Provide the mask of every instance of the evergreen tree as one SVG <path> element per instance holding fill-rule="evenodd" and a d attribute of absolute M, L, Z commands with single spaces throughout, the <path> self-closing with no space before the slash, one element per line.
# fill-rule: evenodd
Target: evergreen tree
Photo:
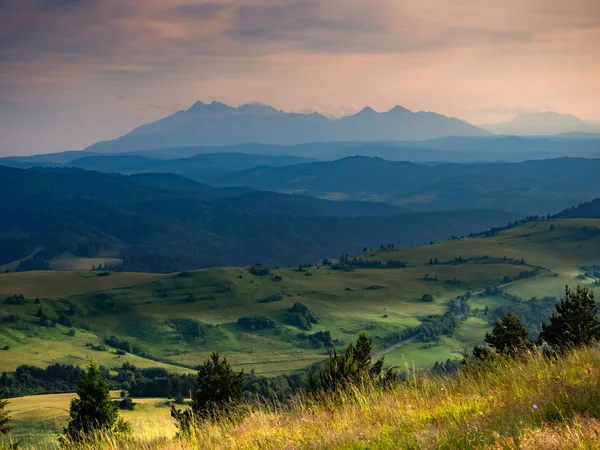
<path fill-rule="evenodd" d="M 309 387 L 314 392 L 321 390 L 333 391 L 344 387 L 351 384 L 356 384 L 369 379 L 378 379 L 383 375 L 384 361 L 383 357 L 371 364 L 372 341 L 364 331 L 359 336 L 356 342 L 348 345 L 344 352 L 339 353 L 335 350 L 321 370 L 316 374 L 309 372 Z M 384 379 L 389 380 L 394 375 L 390 370 L 384 374 Z"/>
<path fill-rule="evenodd" d="M 517 316 L 509 311 L 504 316 L 502 321 L 496 320 L 491 333 L 486 333 L 485 340 L 489 345 L 501 353 L 505 353 L 513 357 L 518 353 L 526 349 L 531 348 L 531 343 L 527 340 L 528 330 L 522 325 Z"/>
<path fill-rule="evenodd" d="M 8 412 L 7 414 L 4 410 L 8 402 L 4 398 L 4 392 L 3 387 L 0 387 L 0 435 L 8 434 L 11 428 L 8 424 L 9 420 Z"/>
<path fill-rule="evenodd" d="M 578 346 L 588 345 L 597 340 L 600 340 L 600 321 L 598 318 L 598 309 L 595 303 L 593 293 L 586 287 L 578 286 L 575 292 L 572 292 L 567 285 L 565 297 L 556 306 L 556 313 L 550 317 L 550 325 L 542 324 L 542 331 L 540 336 L 545 342 L 558 349 L 562 350 L 573 347 Z"/>
<path fill-rule="evenodd" d="M 172 417 L 176 419 L 180 428 L 183 432 L 189 432 L 194 423 L 194 418 L 214 418 L 231 413 L 242 401 L 244 397 L 244 373 L 233 370 L 226 358 L 220 359 L 218 352 L 213 352 L 208 360 L 199 368 L 198 377 L 199 389 L 192 394 L 191 408 L 184 411 L 172 407 L 171 412 Z"/>
<path fill-rule="evenodd" d="M 108 383 L 103 377 L 99 366 L 92 362 L 89 365 L 83 378 L 78 384 L 77 397 L 71 401 L 69 414 L 70 418 L 68 425 L 64 432 L 72 440 L 83 440 L 93 432 L 99 430 L 115 432 L 120 431 L 126 431 L 130 428 L 127 423 L 120 419 L 118 406 L 112 402 Z"/>

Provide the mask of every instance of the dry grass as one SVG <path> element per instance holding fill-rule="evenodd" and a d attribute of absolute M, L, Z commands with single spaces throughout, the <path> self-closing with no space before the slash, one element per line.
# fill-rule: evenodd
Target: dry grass
<path fill-rule="evenodd" d="M 96 272 L 44 271 L 30 271 L 26 272 L 0 273 L 0 295 L 6 296 L 18 293 L 30 298 L 41 297 L 60 297 L 135 285 L 140 285 L 164 278 L 167 275 L 161 274 L 116 272 L 110 276 L 98 277 Z"/>
<path fill-rule="evenodd" d="M 228 422 L 203 424 L 194 437 L 178 440 L 156 431 L 167 426 L 168 418 L 151 414 L 145 419 L 137 412 L 133 438 L 122 440 L 103 439 L 101 443 L 89 444 L 85 449 L 178 449 L 217 448 L 240 449 L 366 449 L 585 449 L 600 449 L 600 347 L 576 351 L 560 360 L 548 360 L 538 355 L 531 355 L 525 362 L 499 361 L 481 371 L 465 372 L 453 379 L 424 378 L 413 375 L 409 382 L 386 391 L 367 386 L 360 389 L 356 388 L 317 401 L 302 397 L 296 398 L 289 409 L 250 407 L 244 417 Z"/>

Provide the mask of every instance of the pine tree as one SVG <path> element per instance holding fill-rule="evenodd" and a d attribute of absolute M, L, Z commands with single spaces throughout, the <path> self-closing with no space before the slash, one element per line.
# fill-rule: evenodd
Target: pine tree
<path fill-rule="evenodd" d="M 171 412 L 172 417 L 176 419 L 182 432 L 189 432 L 194 423 L 194 417 L 213 418 L 230 414 L 242 402 L 244 395 L 244 373 L 233 370 L 226 358 L 220 359 L 218 352 L 213 352 L 208 360 L 199 368 L 198 377 L 199 389 L 192 394 L 191 409 L 182 411 L 172 407 Z"/>
<path fill-rule="evenodd" d="M 520 352 L 532 347 L 531 342 L 527 340 L 528 334 L 528 330 L 522 325 L 517 316 L 509 311 L 505 315 L 501 321 L 496 320 L 492 332 L 485 335 L 485 341 L 492 347 L 501 353 L 507 354 L 513 357 Z"/>
<path fill-rule="evenodd" d="M 383 374 L 384 358 L 382 357 L 373 364 L 371 360 L 372 342 L 366 333 L 362 332 L 355 343 L 350 343 L 342 353 L 338 353 L 335 349 L 322 369 L 317 373 L 309 372 L 309 386 L 314 393 L 320 390 L 331 391 L 342 388 L 348 385 L 357 384 L 365 380 L 371 380 L 380 378 L 383 375 L 385 379 L 391 379 L 395 374 L 389 371 Z"/>
<path fill-rule="evenodd" d="M 546 342 L 557 349 L 562 350 L 573 347 L 588 345 L 597 340 L 600 340 L 600 321 L 598 318 L 598 309 L 595 303 L 593 293 L 586 287 L 578 286 L 575 292 L 572 292 L 567 285 L 565 297 L 556 306 L 556 313 L 551 316 L 549 325 L 542 324 L 542 331 L 540 337 Z"/>
<path fill-rule="evenodd" d="M 8 425 L 9 419 L 8 413 L 4 411 L 5 408 L 8 403 L 8 401 L 4 399 L 4 389 L 0 385 L 0 435 L 7 434 L 12 428 Z"/>
<path fill-rule="evenodd" d="M 111 399 L 108 383 L 102 376 L 100 367 L 94 363 L 90 363 L 83 378 L 78 384 L 77 393 L 78 397 L 72 400 L 69 413 L 70 419 L 67 427 L 64 431 L 68 438 L 75 441 L 85 439 L 89 434 L 99 430 L 113 432 L 127 432 L 130 426 L 119 417 L 119 408 Z"/>

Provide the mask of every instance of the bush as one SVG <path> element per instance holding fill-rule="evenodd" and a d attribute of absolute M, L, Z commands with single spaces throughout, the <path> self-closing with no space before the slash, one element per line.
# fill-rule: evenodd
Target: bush
<path fill-rule="evenodd" d="M 391 260 L 386 263 L 386 268 L 403 268 L 407 267 L 407 262 L 405 261 Z"/>
<path fill-rule="evenodd" d="M 127 341 L 118 339 L 117 337 L 113 336 L 109 337 L 111 338 L 105 339 L 105 343 L 110 346 L 123 351 L 130 353 L 134 353 L 133 345 Z"/>
<path fill-rule="evenodd" d="M 271 295 L 267 297 L 259 299 L 256 300 L 257 303 L 264 303 L 277 302 L 282 300 L 284 298 L 280 295 L 276 294 L 275 295 Z"/>
<path fill-rule="evenodd" d="M 276 327 L 276 322 L 268 317 L 260 315 L 255 315 L 253 316 L 242 317 L 237 320 L 238 324 L 250 330 L 258 330 L 272 328 Z"/>
<path fill-rule="evenodd" d="M 24 297 L 23 294 L 16 294 L 6 298 L 3 303 L 7 305 L 23 305 L 27 302 L 26 301 Z"/>
<path fill-rule="evenodd" d="M 135 404 L 132 400 L 131 398 L 127 397 L 125 398 L 123 398 L 119 403 L 119 405 L 120 409 L 125 410 L 134 410 Z"/>
<path fill-rule="evenodd" d="M 326 330 L 327 331 L 319 331 L 310 335 L 306 336 L 312 343 L 320 346 L 322 345 L 326 347 L 333 347 L 334 343 L 332 339 L 330 331 Z"/>
<path fill-rule="evenodd" d="M 259 265 L 258 263 L 249 268 L 248 271 L 252 274 L 256 276 L 266 276 L 270 274 L 270 269 L 268 268 L 262 267 L 260 263 Z"/>
<path fill-rule="evenodd" d="M 181 336 L 187 341 L 192 341 L 201 337 L 205 336 L 206 333 L 205 328 L 202 323 L 195 319 L 174 319 L 169 322 L 174 326 L 176 332 Z"/>
<path fill-rule="evenodd" d="M 434 298 L 432 294 L 426 293 L 424 294 L 423 295 L 421 301 L 423 302 L 427 302 L 427 303 L 435 301 L 434 300 Z"/>
<path fill-rule="evenodd" d="M 289 309 L 288 315 L 288 319 L 289 323 L 301 329 L 305 330 L 309 330 L 312 328 L 312 324 L 318 323 L 318 318 L 309 310 L 307 306 L 301 303 L 297 302 Z"/>

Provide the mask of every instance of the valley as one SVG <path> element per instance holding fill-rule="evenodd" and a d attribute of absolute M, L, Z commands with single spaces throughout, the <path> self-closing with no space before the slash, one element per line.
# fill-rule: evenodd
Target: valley
<path fill-rule="evenodd" d="M 480 343 L 492 317 L 482 312 L 535 297 L 561 297 L 565 285 L 587 284 L 595 288 L 590 278 L 582 278 L 583 267 L 597 263 L 600 246 L 599 219 L 562 219 L 533 221 L 501 231 L 494 235 L 451 240 L 432 245 L 368 250 L 358 257 L 373 262 L 404 261 L 406 268 L 361 268 L 334 270 L 335 265 L 310 264 L 303 268 L 273 268 L 263 274 L 244 267 L 216 268 L 171 274 L 139 274 L 114 272 L 105 277 L 99 272 L 34 272 L 0 274 L 0 295 L 7 298 L 20 293 L 25 299 L 14 304 L 6 300 L 1 306 L 3 325 L 0 335 L 0 347 L 9 346 L 0 355 L 3 370 L 13 371 L 21 364 L 47 365 L 56 362 L 82 364 L 90 357 L 109 366 L 127 360 L 143 367 L 159 365 L 181 371 L 195 367 L 214 350 L 225 354 L 237 368 L 266 375 L 275 375 L 301 370 L 324 359 L 330 347 L 315 344 L 308 336 L 327 330 L 338 346 L 353 340 L 363 330 L 373 337 L 377 351 L 392 345 L 391 336 L 417 326 L 428 316 L 445 314 L 452 300 L 469 292 L 471 297 L 464 300 L 468 313 L 461 319 L 455 333 L 441 335 L 428 342 L 418 339 L 386 354 L 386 362 L 401 366 L 408 364 L 428 369 L 436 361 L 460 358 L 463 352 Z M 99 351 L 84 347 L 88 341 L 98 345 L 112 335 L 139 348 L 137 357 L 129 353 L 117 356 L 114 349 Z M 290 310 L 297 302 L 305 305 L 319 320 L 302 328 L 290 322 Z M 274 321 L 267 328 L 251 330 L 238 323 L 238 319 L 257 315 Z M 77 333 L 74 337 L 67 335 L 68 328 L 60 324 L 60 317 L 67 315 Z M 55 327 L 40 326 L 36 312 L 41 308 Z M 423 294 L 431 294 L 433 301 L 422 302 Z M 8 323 L 7 316 L 19 316 L 16 322 Z"/>

